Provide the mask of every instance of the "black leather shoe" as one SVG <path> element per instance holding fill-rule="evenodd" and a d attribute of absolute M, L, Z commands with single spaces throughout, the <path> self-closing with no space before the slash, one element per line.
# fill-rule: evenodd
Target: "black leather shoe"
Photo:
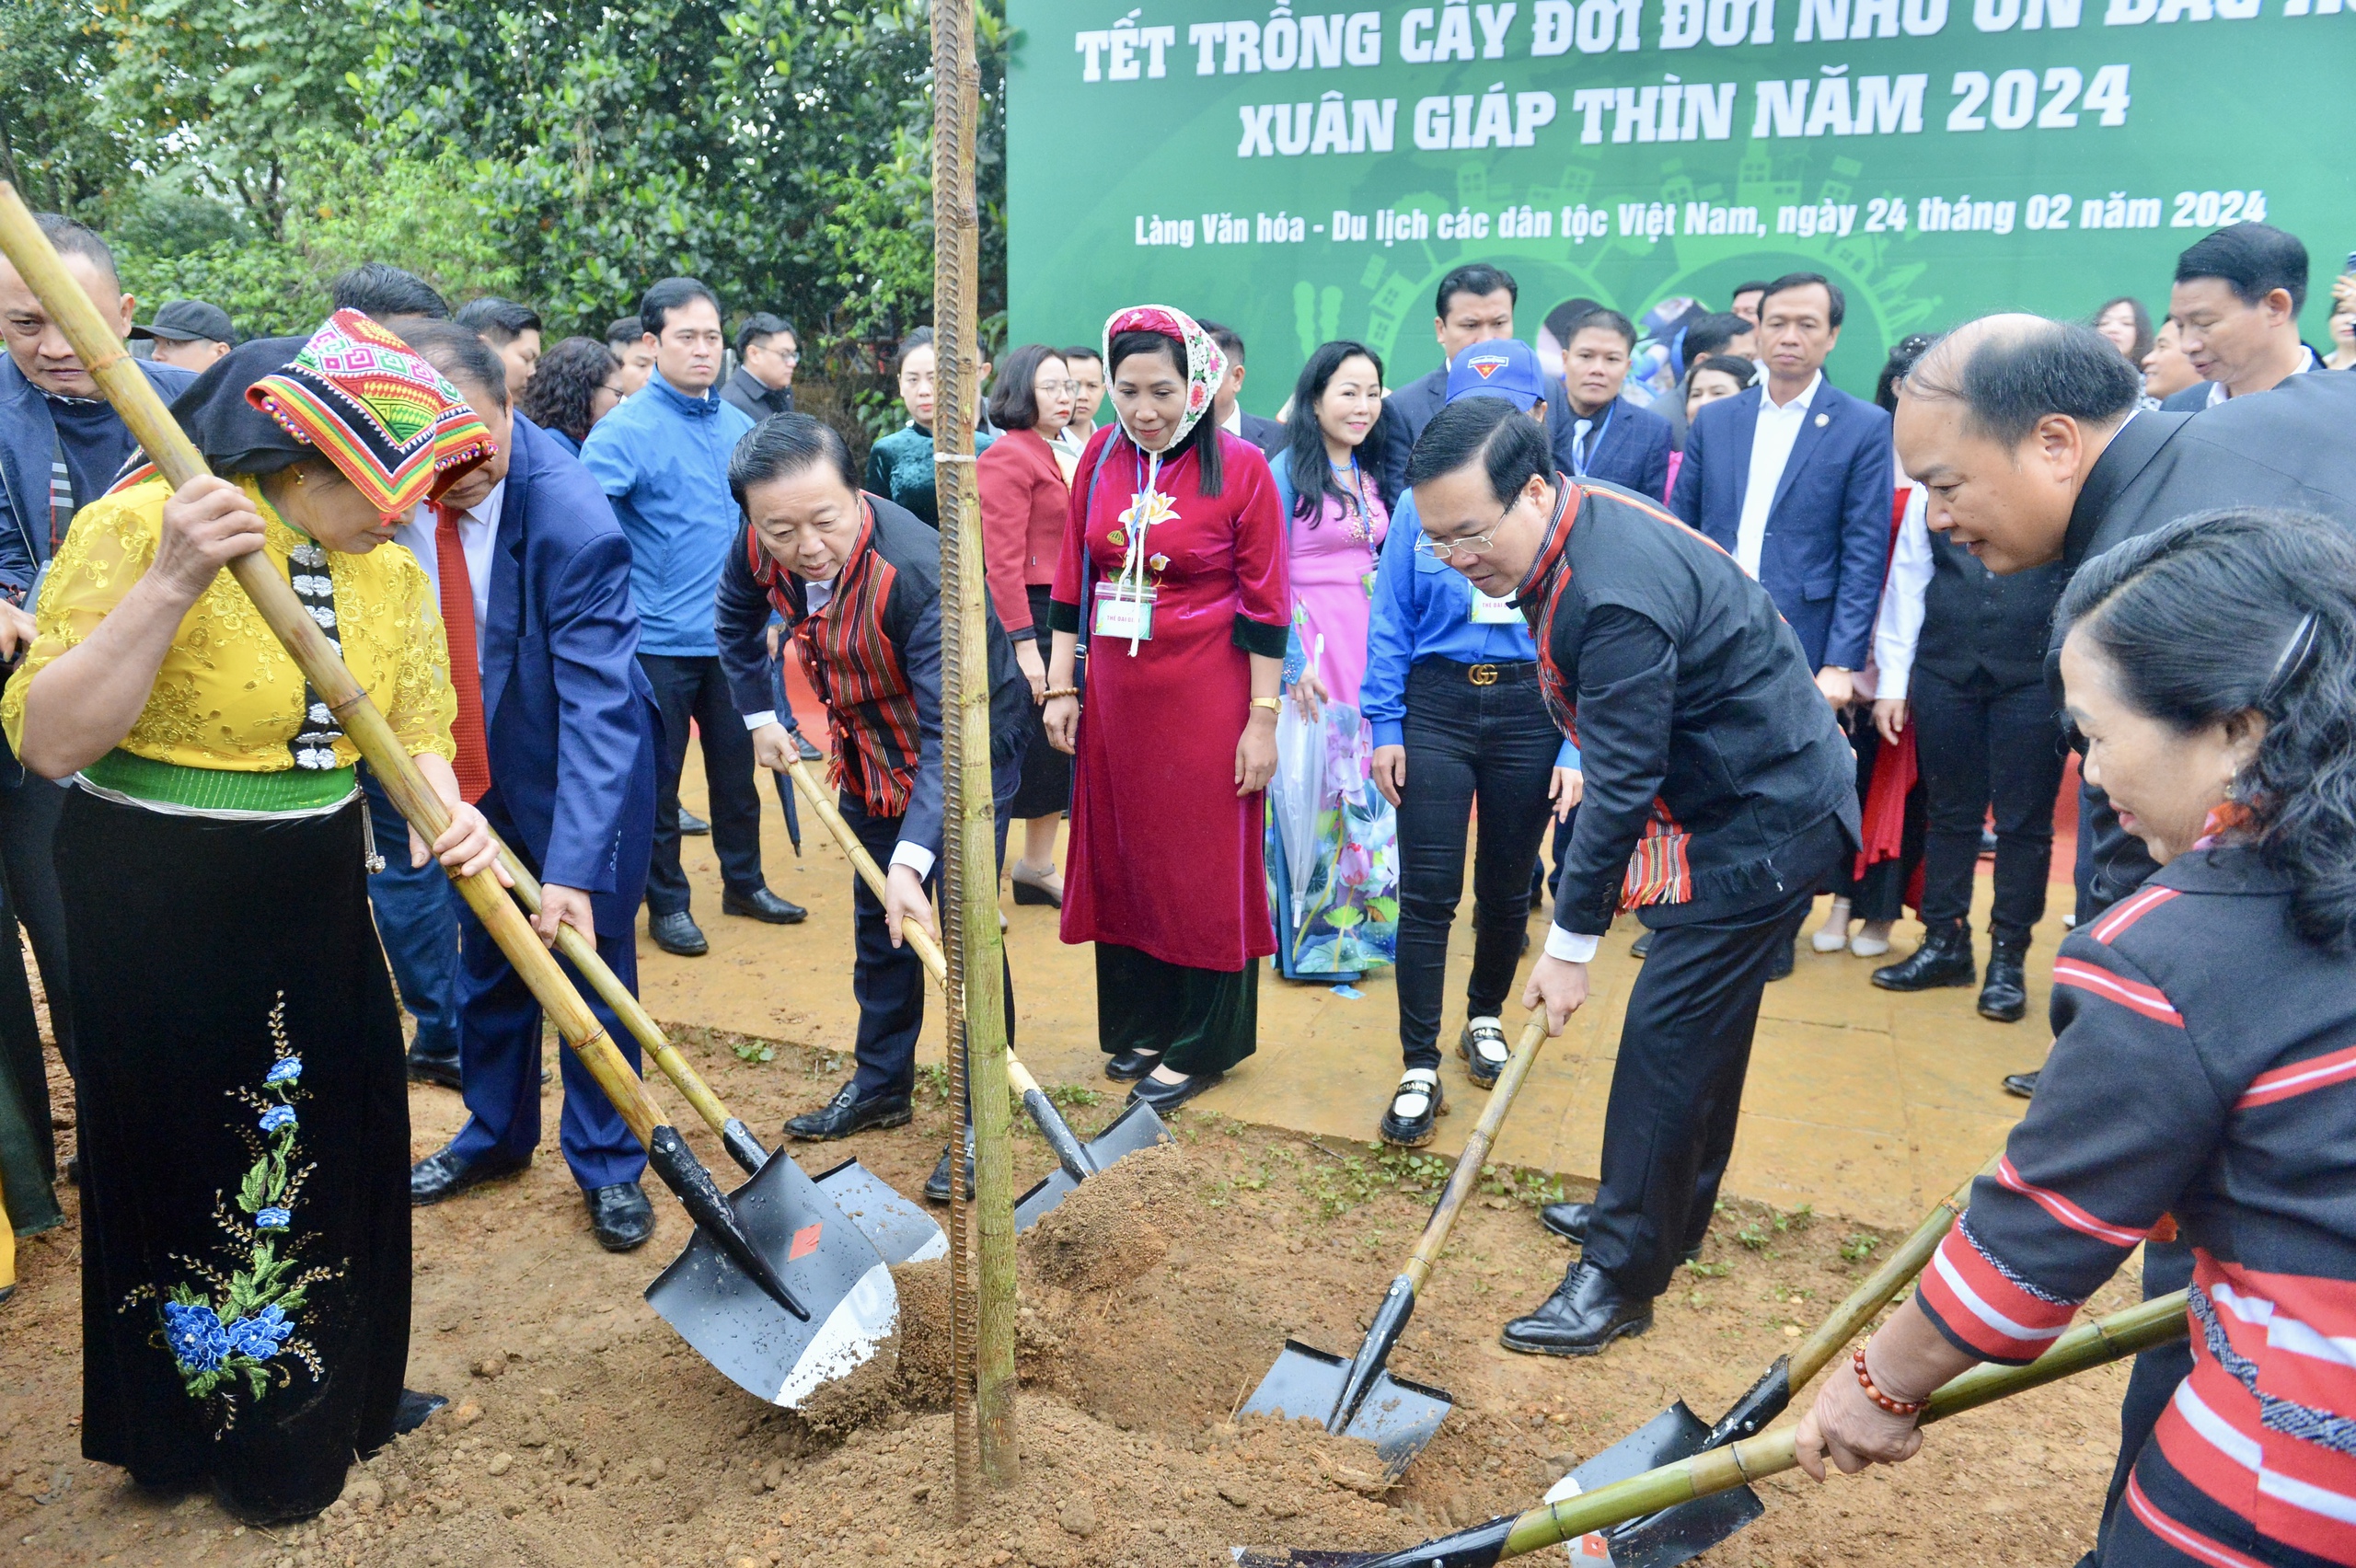
<path fill-rule="evenodd" d="M 1902 992 L 1971 986 L 1978 977 L 1968 924 L 1958 919 L 1927 929 L 1922 945 L 1905 961 L 1876 969 L 1871 975 L 1872 984 L 1880 988 Z"/>
<path fill-rule="evenodd" d="M 722 905 L 723 914 L 751 918 L 772 924 L 798 924 L 808 916 L 805 908 L 778 895 L 766 887 L 760 887 L 748 894 L 724 893 Z"/>
<path fill-rule="evenodd" d="M 1133 1082 L 1144 1078 L 1160 1063 L 1161 1053 L 1145 1054 L 1133 1051 L 1124 1051 L 1107 1058 L 1103 1067 L 1104 1075 L 1115 1082 Z"/>
<path fill-rule="evenodd" d="M 687 911 L 680 911 L 673 914 L 650 916 L 649 934 L 659 948 L 667 952 L 680 956 L 703 956 L 709 952 L 708 941 Z"/>
<path fill-rule="evenodd" d="M 1539 1216 L 1544 1228 L 1583 1247 L 1587 1231 L 1592 1214 L 1591 1203 L 1574 1201 L 1544 1205 Z M 1686 1262 L 1699 1262 L 1703 1248 L 1698 1244 L 1681 1253 L 1681 1260 Z"/>
<path fill-rule="evenodd" d="M 1647 956 L 1651 948 L 1655 934 L 1653 930 L 1646 928 L 1632 943 L 1629 950 L 1631 956 L 1642 960 Z"/>
<path fill-rule="evenodd" d="M 422 1052 L 412 1048 L 406 1056 L 407 1076 L 412 1081 L 433 1083 L 455 1090 L 461 1088 L 459 1057 L 455 1050 L 444 1055 Z"/>
<path fill-rule="evenodd" d="M 395 1435 L 402 1435 L 418 1429 L 435 1412 L 447 1404 L 447 1397 L 404 1389 L 400 1394 L 397 1407 L 393 1429 Z"/>
<path fill-rule="evenodd" d="M 1651 1301 L 1630 1302 L 1607 1274 L 1582 1262 L 1574 1266 L 1557 1290 L 1530 1314 L 1507 1323 L 1499 1341 L 1507 1349 L 1522 1353 L 1564 1356 L 1582 1356 L 1599 1354 L 1618 1337 L 1644 1333 L 1653 1323 Z"/>
<path fill-rule="evenodd" d="M 682 836 L 708 836 L 710 831 L 710 822 L 697 816 L 682 806 L 678 813 L 678 830 Z"/>
<path fill-rule="evenodd" d="M 1510 1048 L 1499 1021 L 1494 1016 L 1468 1020 L 1460 1033 L 1459 1055 L 1467 1064 L 1468 1076 L 1475 1086 L 1486 1090 L 1495 1085 L 1510 1055 Z"/>
<path fill-rule="evenodd" d="M 445 1148 L 413 1164 L 409 1181 L 412 1205 L 422 1206 L 443 1202 L 483 1182 L 516 1173 L 527 1168 L 529 1161 L 467 1160 Z"/>
<path fill-rule="evenodd" d="M 1412 1068 L 1403 1073 L 1378 1130 L 1381 1142 L 1394 1147 L 1414 1148 L 1427 1146 L 1436 1135 L 1436 1117 L 1446 1111 L 1444 1093 L 1437 1071 L 1427 1068 Z"/>
<path fill-rule="evenodd" d="M 794 735 L 800 759 L 805 763 L 816 762 L 823 758 L 824 753 L 797 730 Z"/>
<path fill-rule="evenodd" d="M 600 1245 L 608 1251 L 622 1252 L 636 1249 L 651 1238 L 654 1230 L 654 1212 L 638 1182 L 629 1182 L 598 1188 L 584 1193 L 593 1231 Z"/>
<path fill-rule="evenodd" d="M 1796 945 L 1788 940 L 1780 946 L 1773 956 L 1767 978 L 1771 983 L 1789 978 L 1796 971 Z"/>
<path fill-rule="evenodd" d="M 2006 1092 L 2024 1099 L 2033 1099 L 2039 1076 L 2038 1070 L 2005 1076 L 2002 1081 L 2003 1087 Z"/>
<path fill-rule="evenodd" d="M 1995 1021 L 2016 1022 L 2025 1017 L 2027 1007 L 2025 976 L 2026 944 L 1997 942 L 1992 950 L 1976 1007 L 1980 1015 Z"/>
<path fill-rule="evenodd" d="M 907 1093 L 875 1095 L 863 1100 L 858 1098 L 855 1081 L 845 1084 L 826 1107 L 786 1120 L 783 1129 L 787 1136 L 802 1141 L 832 1141 L 866 1130 L 896 1127 L 912 1121 L 911 1096 Z"/>
<path fill-rule="evenodd" d="M 1223 1081 L 1224 1073 L 1196 1073 L 1189 1076 L 1181 1083 L 1172 1084 L 1158 1081 L 1149 1077 L 1141 1078 L 1132 1087 L 1129 1102 L 1141 1101 L 1149 1105 L 1159 1114 L 1166 1114 Z"/>
<path fill-rule="evenodd" d="M 945 1205 L 951 1201 L 951 1160 L 955 1145 L 945 1146 L 937 1164 L 922 1189 L 924 1195 L 930 1202 Z M 964 1162 L 963 1181 L 965 1197 L 969 1200 L 974 1196 L 975 1168 L 969 1133 L 969 1139 Z"/>

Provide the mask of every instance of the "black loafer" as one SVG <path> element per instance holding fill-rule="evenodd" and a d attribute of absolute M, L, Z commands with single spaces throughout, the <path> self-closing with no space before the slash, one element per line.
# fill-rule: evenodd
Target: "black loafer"
<path fill-rule="evenodd" d="M 1607 1274 L 1582 1262 L 1573 1267 L 1561 1286 L 1530 1314 L 1507 1323 L 1499 1341 L 1507 1349 L 1522 1353 L 1563 1356 L 1583 1356 L 1600 1354 L 1616 1338 L 1644 1333 L 1653 1324 L 1651 1301 L 1629 1302 Z"/>
<path fill-rule="evenodd" d="M 912 1120 L 911 1096 L 907 1093 L 880 1095 L 859 1099 L 855 1081 L 845 1084 L 826 1107 L 786 1120 L 783 1129 L 787 1136 L 804 1141 L 832 1141 L 866 1130 L 890 1128 L 906 1124 Z"/>
<path fill-rule="evenodd" d="M 405 1058 L 409 1080 L 436 1084 L 455 1090 L 461 1088 L 459 1057 L 455 1050 L 445 1055 L 423 1053 L 412 1048 Z"/>
<path fill-rule="evenodd" d="M 710 831 L 710 823 L 681 807 L 678 813 L 678 831 L 684 836 L 708 836 Z"/>
<path fill-rule="evenodd" d="M 709 952 L 708 940 L 687 911 L 680 911 L 673 914 L 650 916 L 649 934 L 659 949 L 677 956 L 703 956 Z"/>
<path fill-rule="evenodd" d="M 1629 950 L 1631 956 L 1642 960 L 1647 956 L 1651 948 L 1655 933 L 1647 928 L 1632 943 Z"/>
<path fill-rule="evenodd" d="M 1788 941 L 1779 946 L 1773 957 L 1767 978 L 1771 982 L 1780 981 L 1791 977 L 1796 968 L 1796 945 Z"/>
<path fill-rule="evenodd" d="M 1540 1214 L 1542 1228 L 1583 1247 L 1593 1208 L 1592 1203 L 1573 1201 L 1544 1205 Z M 1689 1263 L 1698 1262 L 1702 1253 L 1702 1246 L 1697 1244 L 1681 1253 L 1681 1261 Z"/>
<path fill-rule="evenodd" d="M 393 1429 L 395 1435 L 401 1435 L 416 1430 L 434 1412 L 448 1403 L 447 1397 L 404 1389 L 398 1402 Z"/>
<path fill-rule="evenodd" d="M 2003 1078 L 2003 1087 L 2006 1092 L 2024 1099 L 2033 1099 L 2039 1075 L 2039 1070 L 2010 1075 Z"/>
<path fill-rule="evenodd" d="M 467 1160 L 445 1148 L 413 1164 L 410 1180 L 410 1200 L 414 1206 L 424 1206 L 442 1202 L 486 1182 L 517 1173 L 528 1167 L 529 1161 Z"/>
<path fill-rule="evenodd" d="M 936 1204 L 946 1205 L 951 1201 L 951 1162 L 955 1147 L 953 1143 L 944 1147 L 936 1166 L 922 1188 L 926 1199 Z M 964 1196 L 971 1201 L 975 1192 L 975 1166 L 969 1134 L 963 1171 Z"/>
<path fill-rule="evenodd" d="M 765 886 L 749 894 L 723 893 L 722 907 L 724 915 L 742 917 L 774 924 L 798 924 L 806 918 L 808 910 L 776 894 Z"/>
<path fill-rule="evenodd" d="M 1145 1102 L 1159 1114 L 1166 1114 L 1209 1090 L 1224 1079 L 1224 1073 L 1201 1073 L 1191 1075 L 1178 1084 L 1161 1083 L 1149 1077 L 1138 1079 L 1132 1088 L 1128 1102 Z"/>
<path fill-rule="evenodd" d="M 638 1182 L 629 1182 L 598 1188 L 584 1193 L 594 1235 L 604 1249 L 616 1253 L 634 1250 L 651 1238 L 654 1230 L 653 1209 Z"/>
<path fill-rule="evenodd" d="M 1437 1072 L 1428 1068 L 1407 1069 L 1398 1085 L 1378 1131 L 1382 1143 L 1395 1147 L 1415 1148 L 1428 1145 L 1436 1135 L 1436 1118 L 1445 1112 L 1444 1093 Z"/>
<path fill-rule="evenodd" d="M 1108 1058 L 1103 1066 L 1104 1077 L 1117 1082 L 1134 1082 L 1146 1077 L 1161 1061 L 1161 1053 L 1145 1054 L 1130 1051 L 1124 1051 Z"/>
<path fill-rule="evenodd" d="M 1485 1017 L 1467 1021 L 1461 1032 L 1458 1051 L 1467 1065 L 1468 1076 L 1475 1086 L 1485 1090 L 1493 1087 L 1500 1076 L 1510 1053 L 1505 1033 L 1497 1019 Z M 1484 1048 L 1494 1047 L 1494 1060 Z"/>
<path fill-rule="evenodd" d="M 800 759 L 806 764 L 821 760 L 825 754 L 797 729 L 793 733 Z"/>

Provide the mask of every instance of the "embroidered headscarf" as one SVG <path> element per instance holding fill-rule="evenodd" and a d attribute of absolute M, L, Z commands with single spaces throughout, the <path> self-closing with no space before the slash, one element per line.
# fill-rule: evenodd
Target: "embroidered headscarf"
<path fill-rule="evenodd" d="M 465 470 L 492 455 L 493 444 L 482 420 L 445 376 L 387 328 L 357 311 L 339 310 L 306 341 L 291 362 L 249 385 L 244 397 L 288 433 L 324 455 L 387 517 L 407 512 L 430 493 L 438 493 Z"/>
<path fill-rule="evenodd" d="M 1214 396 L 1229 369 L 1223 352 L 1192 317 L 1173 308 L 1154 305 L 1127 307 L 1112 315 L 1104 326 L 1103 350 L 1107 375 L 1113 371 L 1112 342 L 1116 334 L 1136 331 L 1153 332 L 1172 339 L 1180 345 L 1186 374 L 1186 404 L 1178 426 L 1163 452 L 1173 451 L 1213 407 Z M 1133 444 L 1137 441 L 1115 404 L 1115 417 Z"/>

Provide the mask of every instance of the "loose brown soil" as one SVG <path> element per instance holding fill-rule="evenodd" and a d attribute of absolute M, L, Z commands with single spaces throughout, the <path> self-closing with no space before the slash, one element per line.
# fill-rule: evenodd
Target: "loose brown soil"
<path fill-rule="evenodd" d="M 1390 1548 L 1530 1504 L 1552 1480 L 1682 1396 L 1707 1420 L 1850 1289 L 1881 1237 L 1834 1219 L 1726 1205 L 1697 1270 L 1681 1274 L 1650 1333 L 1584 1363 L 1512 1356 L 1496 1346 L 1497 1324 L 1542 1299 L 1571 1254 L 1534 1220 L 1543 1179 L 1500 1170 L 1468 1211 L 1392 1364 L 1401 1375 L 1451 1389 L 1458 1403 L 1441 1433 L 1396 1485 L 1385 1488 L 1369 1448 L 1304 1426 L 1230 1419 L 1289 1336 L 1346 1355 L 1417 1234 L 1446 1163 L 1250 1128 L 1196 1110 L 1178 1115 L 1179 1144 L 1096 1178 L 1021 1242 L 1019 1484 L 980 1495 L 970 1524 L 953 1528 L 945 1344 L 946 1277 L 939 1264 L 901 1270 L 903 1332 L 896 1366 L 794 1414 L 753 1401 L 683 1347 L 638 1294 L 686 1238 L 685 1219 L 663 1198 L 658 1239 L 633 1257 L 601 1254 L 554 1150 L 523 1176 L 417 1214 L 411 1385 L 450 1394 L 453 1407 L 354 1472 L 344 1500 L 311 1526 L 242 1529 L 202 1494 L 152 1495 L 78 1456 L 78 1242 L 71 1223 L 20 1248 L 21 1288 L 0 1324 L 0 1560 L 30 1565 L 100 1562 L 523 1568 L 1013 1565 L 1225 1564 L 1231 1544 Z M 1764 1482 L 1765 1517 L 1702 1560 L 1710 1564 L 2068 1564 L 2088 1547 L 2111 1457 L 2122 1371 L 2112 1368 L 1940 1428 L 1913 1464 L 1819 1487 L 1794 1476 Z M 841 1058 L 780 1043 L 768 1063 L 740 1060 L 741 1039 L 687 1032 L 689 1053 L 741 1115 L 766 1131 L 832 1092 Z M 928 1084 L 915 1126 L 801 1154 L 814 1172 L 851 1152 L 905 1192 L 918 1187 L 948 1134 L 945 1096 Z M 462 1116 L 454 1095 L 413 1089 L 416 1152 L 436 1148 Z M 1101 1099 L 1068 1111 L 1084 1134 L 1111 1118 L 1120 1093 L 1100 1083 Z M 1053 1163 L 1039 1138 L 1014 1145 L 1022 1185 Z"/>

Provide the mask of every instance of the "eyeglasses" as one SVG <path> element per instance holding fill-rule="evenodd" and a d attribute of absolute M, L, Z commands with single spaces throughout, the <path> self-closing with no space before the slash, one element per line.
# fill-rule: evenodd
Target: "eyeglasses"
<path fill-rule="evenodd" d="M 1478 557 L 1494 548 L 1502 523 L 1510 513 L 1514 503 L 1508 503 L 1487 532 L 1442 538 L 1420 532 L 1414 547 L 1418 553 L 1444 561 L 1449 560 L 1459 556 Z"/>

